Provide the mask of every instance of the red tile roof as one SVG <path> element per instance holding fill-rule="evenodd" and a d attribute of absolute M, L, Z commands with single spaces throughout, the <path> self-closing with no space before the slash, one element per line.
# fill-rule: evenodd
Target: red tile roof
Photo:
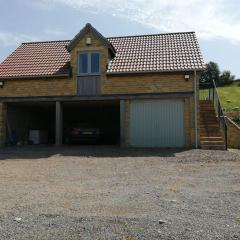
<path fill-rule="evenodd" d="M 109 38 L 108 39 L 112 44 L 116 50 L 117 53 L 114 59 L 110 63 L 108 71 L 110 73 L 132 72 L 159 71 L 176 71 L 189 70 L 202 69 L 205 67 L 196 36 L 194 32 L 188 32 L 186 33 L 177 33 L 163 34 L 151 35 L 133 36 Z"/>
<path fill-rule="evenodd" d="M 172 71 L 176 71 L 199 70 L 204 68 L 204 64 L 196 37 L 194 32 L 189 32 L 185 33 L 177 33 L 119 37 L 106 38 L 113 46 L 116 50 L 116 56 L 111 60 L 107 71 L 109 74 L 131 72 L 149 72 Z M 13 52 L 0 66 L 0 78 L 28 77 L 47 76 L 55 76 L 70 75 L 70 70 L 69 63 L 70 59 L 70 55 L 66 48 L 70 41 L 50 41 L 48 42 L 24 43 Z"/>
<path fill-rule="evenodd" d="M 13 77 L 19 77 L 42 76 L 48 76 L 57 75 L 55 76 L 68 75 L 69 73 L 69 66 L 70 56 L 65 46 L 70 42 L 68 41 L 52 41 L 49 42 L 24 43 L 13 52 L 0 66 L 0 78 Z"/>

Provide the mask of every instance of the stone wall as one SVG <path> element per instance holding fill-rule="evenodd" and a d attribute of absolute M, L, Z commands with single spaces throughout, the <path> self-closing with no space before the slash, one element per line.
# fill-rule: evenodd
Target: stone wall
<path fill-rule="evenodd" d="M 224 119 L 226 119 L 228 128 L 228 148 L 240 148 L 240 127 L 229 118 L 227 117 Z"/>

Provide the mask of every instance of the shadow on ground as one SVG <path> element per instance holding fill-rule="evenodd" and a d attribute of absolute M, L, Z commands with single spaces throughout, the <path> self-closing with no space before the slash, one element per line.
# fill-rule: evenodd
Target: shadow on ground
<path fill-rule="evenodd" d="M 80 146 L 82 145 L 76 146 L 64 146 L 60 147 L 39 145 L 35 146 L 4 147 L 0 149 L 0 160 L 13 159 L 34 159 L 47 158 L 56 155 L 70 157 L 100 157 L 104 158 L 133 157 L 175 157 L 177 153 L 184 152 L 184 149 L 168 149 L 150 148 L 152 149 L 146 148 L 125 148 L 117 146 Z"/>

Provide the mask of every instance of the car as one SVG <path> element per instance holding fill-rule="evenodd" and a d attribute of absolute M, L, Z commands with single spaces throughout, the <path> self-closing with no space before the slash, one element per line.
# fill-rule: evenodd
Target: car
<path fill-rule="evenodd" d="M 82 123 L 77 123 L 79 124 L 74 124 L 66 131 L 65 138 L 65 142 L 68 143 L 91 143 L 98 142 L 100 138 L 100 130 L 98 127 L 94 127 L 90 125 L 92 124 Z"/>

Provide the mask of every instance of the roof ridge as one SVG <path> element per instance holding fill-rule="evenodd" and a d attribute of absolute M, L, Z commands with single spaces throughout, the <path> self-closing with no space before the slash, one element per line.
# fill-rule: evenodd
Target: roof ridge
<path fill-rule="evenodd" d="M 183 34 L 195 33 L 195 31 L 187 31 L 183 32 L 176 32 L 164 33 L 148 34 L 131 35 L 120 36 L 116 36 L 106 37 L 106 39 L 120 38 L 137 37 L 151 36 L 166 35 Z M 32 44 L 45 43 L 62 42 L 69 42 L 72 40 L 47 40 L 45 41 L 28 42 L 22 42 L 22 44 Z"/>
<path fill-rule="evenodd" d="M 123 38 L 132 37 L 151 36 L 167 35 L 182 34 L 197 33 L 194 31 L 186 31 L 184 32 L 177 32 L 163 33 L 147 34 L 131 35 L 120 36 L 112 37 L 106 37 L 107 39 L 114 38 Z"/>

